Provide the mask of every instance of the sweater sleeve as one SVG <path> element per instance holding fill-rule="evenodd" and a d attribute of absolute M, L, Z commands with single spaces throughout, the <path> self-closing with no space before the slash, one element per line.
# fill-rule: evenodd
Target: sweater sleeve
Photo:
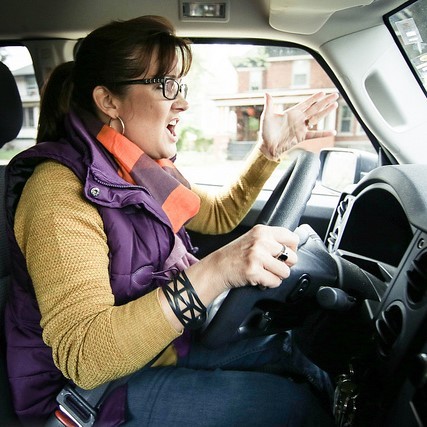
<path fill-rule="evenodd" d="M 178 335 L 166 319 L 161 308 L 155 291 L 122 306 L 115 306 L 109 279 L 109 262 L 107 241 L 101 218 L 96 208 L 82 197 L 82 185 L 75 175 L 64 166 L 49 160 L 38 166 L 24 188 L 15 217 L 15 235 L 26 260 L 28 271 L 32 280 L 41 314 L 44 342 L 51 347 L 55 363 L 65 376 L 84 388 L 90 388 L 131 373 L 141 368 L 165 348 L 168 347 L 156 364 L 171 364 L 176 362 L 173 346 L 168 346 Z"/>
<path fill-rule="evenodd" d="M 197 215 L 189 221 L 186 227 L 190 230 L 207 234 L 223 234 L 231 231 L 238 225 L 248 212 L 258 196 L 268 178 L 269 178 L 279 163 L 268 159 L 262 154 L 260 150 L 255 149 L 250 154 L 237 180 L 217 193 L 211 194 L 205 191 L 201 187 L 196 185 L 192 186 L 192 190 L 198 194 L 201 200 L 201 204 L 200 209 Z"/>

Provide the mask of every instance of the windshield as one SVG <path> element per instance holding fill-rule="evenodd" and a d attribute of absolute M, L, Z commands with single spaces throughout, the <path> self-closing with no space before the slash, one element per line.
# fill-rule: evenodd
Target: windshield
<path fill-rule="evenodd" d="M 203 44 L 193 43 L 192 48 L 194 57 L 192 68 L 185 80 L 189 87 L 188 100 L 191 106 L 181 118 L 178 147 L 177 165 L 191 181 L 210 186 L 222 185 L 230 181 L 244 164 L 246 157 L 259 140 L 260 119 L 263 109 L 265 91 L 271 94 L 278 111 L 287 109 L 318 91 L 332 93 L 338 90 L 321 66 L 307 51 L 295 47 L 283 46 L 226 43 L 216 44 Z M 10 68 L 17 82 L 23 104 L 24 118 L 22 129 L 16 139 L 6 144 L 0 152 L 0 162 L 6 163 L 18 152 L 34 144 L 36 137 L 40 99 L 30 55 L 25 47 L 5 46 L 0 49 L 4 61 Z M 338 110 L 315 125 L 318 129 L 335 130 L 337 135 L 304 142 L 304 148 L 316 152 L 328 147 L 342 148 L 375 153 L 373 146 L 358 120 L 344 99 L 340 96 Z M 293 159 L 285 159 L 265 185 L 265 189 L 270 190 L 274 188 L 287 166 Z"/>
<path fill-rule="evenodd" d="M 194 55 L 192 68 L 186 78 L 189 88 L 188 98 L 191 108 L 182 116 L 177 165 L 192 182 L 206 185 L 222 185 L 228 182 L 243 166 L 245 158 L 253 149 L 259 139 L 260 121 L 264 105 L 264 93 L 269 92 L 274 100 L 276 111 L 286 110 L 314 93 L 321 91 L 328 93 L 338 92 L 337 88 L 313 56 L 303 49 L 291 46 L 222 43 L 218 44 L 194 43 L 192 49 Z M 343 97 L 340 97 L 338 110 L 317 124 L 317 129 L 335 130 L 337 135 L 304 142 L 303 148 L 317 153 L 323 148 L 331 147 L 351 149 L 374 153 L 374 148 L 358 120 Z M 265 189 L 274 189 L 283 172 L 292 159 L 291 155 L 289 159 L 285 159 L 265 185 Z"/>

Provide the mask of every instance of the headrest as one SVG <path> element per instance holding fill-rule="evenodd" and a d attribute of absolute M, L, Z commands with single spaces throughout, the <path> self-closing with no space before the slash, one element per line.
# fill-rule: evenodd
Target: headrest
<path fill-rule="evenodd" d="M 18 89 L 14 78 L 8 67 L 4 64 L 0 62 L 0 147 L 12 140 L 17 136 L 22 126 L 23 115 L 22 104 Z"/>

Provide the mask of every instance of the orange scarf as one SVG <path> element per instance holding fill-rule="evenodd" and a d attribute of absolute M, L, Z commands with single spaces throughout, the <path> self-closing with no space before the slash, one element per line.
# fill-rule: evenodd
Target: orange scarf
<path fill-rule="evenodd" d="M 129 183 L 141 186 L 147 189 L 154 199 L 158 202 L 169 219 L 175 233 L 200 210 L 200 198 L 191 190 L 188 182 L 176 168 L 172 161 L 167 159 L 154 160 L 128 139 L 107 125 L 104 125 L 96 136 L 98 141 L 113 155 L 118 165 L 118 174 Z"/>

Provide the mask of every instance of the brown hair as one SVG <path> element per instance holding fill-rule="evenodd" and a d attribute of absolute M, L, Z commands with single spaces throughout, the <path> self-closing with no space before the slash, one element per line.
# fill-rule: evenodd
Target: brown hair
<path fill-rule="evenodd" d="M 176 36 L 173 26 L 166 18 L 158 16 L 148 15 L 125 21 L 114 21 L 95 30 L 81 41 L 76 54 L 75 61 L 59 65 L 52 73 L 42 92 L 37 142 L 48 140 L 56 140 L 64 135 L 63 120 L 71 106 L 84 109 L 95 114 L 95 108 L 92 96 L 93 89 L 99 85 L 105 86 L 113 93 L 119 96 L 126 94 L 128 87 L 115 85 L 113 82 L 146 77 L 155 55 L 157 60 L 156 76 L 163 76 L 168 74 L 174 66 L 176 58 L 180 67 L 180 76 L 186 75 L 191 67 L 192 56 L 188 40 Z"/>

